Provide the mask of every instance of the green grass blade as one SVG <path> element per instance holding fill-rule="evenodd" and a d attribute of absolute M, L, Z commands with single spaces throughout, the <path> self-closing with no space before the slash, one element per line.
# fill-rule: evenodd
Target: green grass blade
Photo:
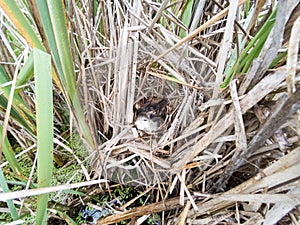
<path fill-rule="evenodd" d="M 270 66 L 269 69 L 272 69 L 281 61 L 287 56 L 287 51 L 283 51 L 285 52 L 280 53 L 273 61 Z"/>
<path fill-rule="evenodd" d="M 34 49 L 34 70 L 36 93 L 36 107 L 37 129 L 37 140 L 38 162 L 37 166 L 38 184 L 39 187 L 46 187 L 50 186 L 51 182 L 53 159 L 53 142 L 54 138 L 53 129 L 54 128 L 53 121 L 53 103 L 52 90 L 51 67 L 51 59 L 50 55 L 37 49 Z M 38 197 L 36 224 L 46 224 L 46 211 L 48 202 L 49 194 L 43 194 Z"/>
<path fill-rule="evenodd" d="M 64 8 L 62 1 L 51 0 L 51 1 L 39 0 L 31 8 L 37 8 L 42 22 L 43 27 L 39 27 L 45 32 L 57 73 L 58 73 L 59 79 L 58 80 L 56 74 L 53 74 L 53 78 L 58 86 L 65 95 L 73 113 L 77 120 L 80 131 L 90 146 L 93 146 L 92 136 L 86 123 L 81 104 L 77 93 L 74 69 L 66 24 Z M 15 2 L 11 0 L 4 0 L 0 2 L 0 6 L 5 12 L 15 25 L 19 31 L 27 41 L 31 47 L 35 47 L 41 50 L 46 50 L 38 36 L 34 31 L 32 27 Z M 24 83 L 28 77 L 21 75 L 18 85 Z"/>
<path fill-rule="evenodd" d="M 31 134 L 35 133 L 35 118 L 34 116 L 28 108 L 25 103 L 19 95 L 15 92 L 13 98 L 13 102 L 10 114 L 13 119 L 22 126 Z M 10 80 L 1 65 L 0 66 L 0 90 L 2 93 L 0 96 L 0 108 L 4 111 L 6 110 L 11 88 L 11 84 L 9 84 Z"/>
<path fill-rule="evenodd" d="M 39 12 L 41 19 L 42 24 L 46 35 L 48 44 L 51 51 L 52 56 L 54 59 L 54 63 L 61 80 L 65 86 L 66 81 L 64 77 L 62 76 L 63 72 L 62 66 L 60 60 L 59 53 L 59 49 L 57 49 L 57 47 L 55 35 L 55 30 L 58 30 L 52 26 L 52 23 L 50 15 L 50 11 L 53 6 L 52 3 L 50 6 L 47 1 L 43 0 L 39 1 L 37 1 L 36 6 Z M 62 20 L 64 21 L 61 17 L 57 20 Z"/>
<path fill-rule="evenodd" d="M 93 146 L 93 142 L 91 133 L 86 123 L 82 108 L 76 87 L 76 83 L 75 76 L 74 67 L 72 59 L 71 50 L 66 24 L 64 8 L 62 1 L 52 0 L 47 1 L 38 1 L 37 5 L 39 10 L 39 14 L 42 15 L 41 18 L 47 38 L 52 54 L 54 58 L 55 65 L 59 74 L 60 79 L 62 82 L 63 89 L 70 105 L 74 111 L 74 116 L 76 117 L 81 132 L 90 146 Z"/>
<path fill-rule="evenodd" d="M 23 14 L 18 6 L 14 0 L 1 0 L 0 3 L 0 8 L 2 8 L 20 32 L 28 42 L 31 47 L 35 47 L 40 49 L 45 50 L 45 49 L 40 40 L 33 29 L 32 25 L 31 25 Z"/>
<path fill-rule="evenodd" d="M 52 212 L 58 215 L 63 219 L 64 219 L 65 222 L 69 225 L 77 225 L 77 223 L 70 217 L 64 212 L 58 210 L 52 209 L 51 210 Z"/>
<path fill-rule="evenodd" d="M 18 87 L 24 85 L 33 77 L 34 71 L 33 57 L 33 53 L 32 51 L 28 58 L 26 62 L 19 72 L 18 77 L 16 83 L 16 87 Z"/>
<path fill-rule="evenodd" d="M 244 13 L 246 15 L 244 15 L 246 19 L 248 17 L 251 6 L 250 8 L 250 1 L 248 0 L 245 4 L 245 9 Z"/>
<path fill-rule="evenodd" d="M 13 220 L 18 220 L 18 214 L 16 209 L 12 200 L 7 200 L 7 204 L 9 208 L 11 216 Z M 5 178 L 1 168 L 0 169 L 0 181 L 1 187 L 3 190 L 3 192 L 9 192 L 9 189 Z"/>
<path fill-rule="evenodd" d="M 193 0 L 188 0 L 185 4 L 184 6 L 184 10 L 182 16 L 182 21 L 187 28 L 189 27 L 190 23 L 193 18 L 192 17 L 192 8 L 194 4 L 194 1 Z M 184 38 L 187 34 L 188 31 L 184 30 L 181 27 L 179 36 L 182 38 Z"/>
<path fill-rule="evenodd" d="M 245 73 L 247 72 L 253 61 L 258 56 L 262 49 L 266 40 L 272 29 L 275 22 L 276 15 L 277 11 L 277 7 L 275 7 L 275 8 L 264 25 L 263 26 L 258 32 L 255 36 L 248 44 L 243 51 L 241 55 L 229 72 L 220 87 L 225 88 L 229 83 L 230 82 L 231 78 L 234 74 Z"/>
<path fill-rule="evenodd" d="M 3 149 L 3 153 L 11 168 L 13 172 L 17 174 L 18 176 L 22 176 L 21 168 L 18 162 L 15 157 L 15 152 L 13 150 L 7 137 L 5 137 L 4 142 Z M 2 132 L 3 128 L 0 124 L 0 134 L 1 138 L 3 134 Z"/>

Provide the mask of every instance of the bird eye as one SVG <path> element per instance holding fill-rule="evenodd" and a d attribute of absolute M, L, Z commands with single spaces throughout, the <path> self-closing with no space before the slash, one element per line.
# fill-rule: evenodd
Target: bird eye
<path fill-rule="evenodd" d="M 149 118 L 152 119 L 156 116 L 152 114 L 150 114 Z"/>

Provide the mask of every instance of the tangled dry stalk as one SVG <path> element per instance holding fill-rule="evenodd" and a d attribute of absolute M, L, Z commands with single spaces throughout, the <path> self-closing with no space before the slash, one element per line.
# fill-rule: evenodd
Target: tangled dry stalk
<path fill-rule="evenodd" d="M 220 86 L 225 77 L 224 72 L 230 56 L 235 48 L 241 47 L 240 39 L 247 40 L 252 38 L 262 25 L 266 16 L 270 14 L 272 6 L 264 1 L 254 7 L 250 17 L 241 19 L 245 1 L 231 1 L 229 6 L 227 1 L 200 1 L 198 7 L 194 8 L 189 30 L 174 11 L 183 9 L 183 3 L 166 1 L 160 3 L 149 1 L 102 1 L 95 18 L 91 16 L 92 8 L 84 7 L 79 11 L 72 0 L 69 16 L 74 22 L 70 24 L 73 36 L 74 55 L 79 55 L 77 62 L 79 78 L 78 83 L 81 88 L 88 122 L 99 147 L 90 156 L 93 162 L 93 168 L 99 176 L 118 183 L 151 187 L 159 192 L 158 202 L 107 217 L 98 224 L 113 223 L 126 219 L 135 221 L 137 217 L 156 212 L 164 212 L 163 224 L 219 224 L 223 223 L 242 224 L 299 224 L 299 176 L 300 166 L 299 131 L 300 127 L 299 120 L 300 97 L 299 88 L 299 47 L 299 37 L 296 32 L 299 28 L 299 4 L 295 1 L 278 1 L 278 10 L 274 26 L 260 53 L 249 68 L 246 74 L 235 77 L 227 88 L 221 89 Z M 168 129 L 156 135 L 137 137 L 137 131 L 133 128 L 134 111 L 134 103 L 147 96 L 156 96 L 165 98 L 174 107 L 169 119 Z M 270 71 L 269 66 L 281 50 L 288 49 L 288 56 Z M 93 29 L 104 22 L 104 37 Z M 181 29 L 186 30 L 186 37 L 181 39 L 178 34 Z"/>

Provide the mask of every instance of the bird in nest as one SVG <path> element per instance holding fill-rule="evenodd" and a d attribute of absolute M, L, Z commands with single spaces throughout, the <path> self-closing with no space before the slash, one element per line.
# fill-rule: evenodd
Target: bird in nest
<path fill-rule="evenodd" d="M 166 118 L 170 111 L 170 107 L 167 100 L 163 98 L 153 97 L 147 97 L 137 102 L 134 106 L 135 118 L 134 123 L 135 127 L 140 131 L 147 134 L 156 134 L 165 129 L 167 125 Z"/>

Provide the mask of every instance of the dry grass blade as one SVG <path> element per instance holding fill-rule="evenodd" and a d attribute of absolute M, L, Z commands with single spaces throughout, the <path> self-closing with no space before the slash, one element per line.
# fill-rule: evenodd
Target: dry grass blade
<path fill-rule="evenodd" d="M 280 126 L 293 116 L 296 112 L 296 111 L 300 109 L 300 88 L 291 96 L 286 95 L 282 97 L 276 106 L 275 110 L 265 123 L 264 125 L 257 133 L 252 139 L 249 144 L 247 149 L 243 149 L 243 151 L 237 151 L 233 157 L 232 156 L 231 163 L 225 168 L 224 176 L 219 179 L 214 186 L 217 190 L 221 190 L 224 185 L 235 171 L 247 161 L 249 156 L 254 153 L 257 148 L 262 146 L 266 141 L 270 137 L 280 128 Z"/>
<path fill-rule="evenodd" d="M 234 23 L 236 17 L 238 5 L 238 4 L 237 0 L 232 4 L 230 4 L 228 12 L 228 17 L 225 29 L 224 35 L 218 57 L 218 64 L 216 78 L 214 84 L 214 88 L 212 96 L 212 100 L 218 97 L 221 90 L 220 89 L 221 82 L 223 81 L 225 65 L 227 61 L 229 53 L 231 49 L 230 43 L 232 42 Z M 215 115 L 215 108 L 211 107 L 209 111 L 208 122 L 211 122 L 212 119 Z"/>
<path fill-rule="evenodd" d="M 298 187 L 298 190 L 294 190 L 294 194 L 289 194 L 291 193 L 285 194 L 231 194 L 227 195 L 225 194 L 219 197 L 220 199 L 221 200 L 234 202 L 235 201 L 253 202 L 260 203 L 267 203 L 271 204 L 272 203 L 285 204 L 290 206 L 290 208 L 293 208 L 300 204 L 300 199 L 299 194 L 300 189 Z"/>
<path fill-rule="evenodd" d="M 277 203 L 273 206 L 271 210 L 270 209 L 266 215 L 265 224 L 275 224 L 279 222 L 280 222 L 281 218 L 285 216 L 288 213 L 294 208 L 298 206 L 300 204 L 298 201 L 300 200 L 296 201 L 293 199 L 298 198 L 299 198 L 300 192 L 300 188 L 298 187 L 296 187 L 289 191 L 287 195 L 288 195 L 292 194 L 293 196 L 292 203 L 277 201 L 274 202 Z M 296 206 L 295 203 L 298 202 L 298 204 Z M 282 196 L 280 197 L 284 197 L 286 196 Z"/>
<path fill-rule="evenodd" d="M 229 9 L 227 8 L 220 12 L 215 16 L 209 20 L 209 21 L 202 25 L 194 31 L 180 41 L 172 47 L 166 51 L 162 54 L 155 58 L 152 62 L 153 63 L 157 61 L 169 53 L 173 50 L 195 37 L 200 32 L 216 22 L 227 14 Z M 239 5 L 244 3 L 247 0 L 240 0 L 239 3 Z"/>
<path fill-rule="evenodd" d="M 20 60 L 17 64 L 17 66 L 14 74 L 9 97 L 6 109 L 5 117 L 3 122 L 2 133 L 0 147 L 0 158 L 1 160 L 3 150 L 2 149 L 4 145 L 5 138 L 7 134 L 7 131 L 10 114 L 10 111 L 12 107 L 14 95 L 16 84 L 17 76 L 20 65 Z"/>
<path fill-rule="evenodd" d="M 285 183 L 292 182 L 299 176 L 296 171 L 300 168 L 299 162 L 300 156 L 300 149 L 296 148 L 291 152 L 287 155 L 283 157 L 277 162 L 266 168 L 254 177 L 245 182 L 238 186 L 210 200 L 205 202 L 198 205 L 199 210 L 197 211 L 191 210 L 189 214 L 190 216 L 203 215 L 208 212 L 214 212 L 219 210 L 233 205 L 235 201 L 228 202 L 223 200 L 221 196 L 228 196 L 228 198 L 232 197 L 236 194 L 243 193 L 254 193 L 259 191 L 265 188 L 280 187 L 280 185 L 284 185 Z M 280 202 L 285 201 L 280 198 L 273 202 Z M 292 201 L 292 205 L 296 205 L 294 201 Z M 287 196 L 288 202 L 291 202 Z M 264 200 L 269 201 L 268 198 Z M 213 197 L 212 195 L 208 197 Z M 248 197 L 247 201 L 250 199 Z"/>
<path fill-rule="evenodd" d="M 174 161 L 173 168 L 175 171 L 182 168 L 196 156 L 200 153 L 210 144 L 226 130 L 233 124 L 233 111 L 231 110 L 219 121 L 215 124 L 214 129 L 212 129 L 207 133 L 204 136 L 201 140 L 197 142 L 193 148 L 185 152 L 185 157 L 178 160 L 175 155 L 174 159 L 178 162 Z M 261 82 L 256 85 L 240 102 L 242 113 L 245 113 L 252 107 L 257 103 L 264 97 L 278 86 L 285 78 L 285 74 L 281 71 L 278 71 L 273 74 L 264 78 Z"/>
<path fill-rule="evenodd" d="M 258 19 L 258 17 L 262 10 L 264 5 L 265 5 L 266 1 L 267 0 L 263 0 L 259 1 L 256 5 L 255 3 L 255 9 L 253 15 L 249 24 L 246 30 L 246 33 L 250 33 L 251 29 L 253 29 L 253 28 L 255 24 Z"/>
<path fill-rule="evenodd" d="M 100 179 L 101 180 L 96 180 L 78 183 L 64 185 L 48 187 L 34 189 L 18 191 L 14 192 L 6 193 L 0 193 L 1 200 L 4 201 L 12 199 L 22 198 L 26 197 L 39 195 L 54 192 L 64 190 L 69 190 L 75 188 L 76 188 L 98 184 L 106 182 L 106 180 Z"/>
<path fill-rule="evenodd" d="M 196 86 L 190 85 L 191 84 L 184 82 L 186 81 L 180 81 L 182 80 L 172 78 L 172 77 L 157 73 L 151 72 L 152 71 L 147 71 L 148 74 L 149 72 L 149 74 L 160 78 L 163 79 L 175 82 L 186 86 L 192 88 L 199 90 L 200 90 L 202 89 Z"/>
<path fill-rule="evenodd" d="M 178 219 L 178 223 L 176 224 L 181 225 L 187 224 L 186 223 L 187 215 L 189 210 L 191 206 L 191 202 L 189 201 L 188 200 L 183 210 L 179 216 Z"/>
<path fill-rule="evenodd" d="M 236 136 L 236 150 L 237 152 L 244 151 L 247 147 L 247 141 L 246 134 L 244 126 L 243 118 L 242 117 L 242 113 L 240 105 L 238 98 L 238 96 L 236 84 L 236 80 L 232 80 L 230 84 L 230 88 L 232 100 L 233 101 L 234 111 L 235 116 L 234 119 L 234 124 Z"/>
<path fill-rule="evenodd" d="M 165 0 L 165 2 L 164 0 L 160 8 L 159 7 L 159 11 L 156 14 L 151 23 L 148 27 L 148 28 L 147 32 L 150 33 L 152 29 L 158 20 L 160 17 L 161 19 L 162 14 L 169 2 L 169 0 Z"/>
<path fill-rule="evenodd" d="M 179 203 L 178 198 L 173 198 L 162 202 L 154 203 L 148 205 L 135 208 L 136 209 L 129 210 L 125 212 L 121 212 L 115 215 L 108 216 L 107 218 L 99 220 L 97 223 L 102 225 L 107 224 L 111 224 L 119 222 L 125 220 L 153 213 L 165 211 L 182 207 Z"/>
<path fill-rule="evenodd" d="M 293 26 L 291 33 L 291 35 L 288 47 L 287 66 L 287 75 L 286 79 L 287 83 L 287 90 L 289 94 L 290 94 L 296 91 L 295 82 L 295 77 L 297 64 L 298 54 L 299 45 L 300 37 L 298 34 L 300 33 L 300 17 L 298 17 Z"/>

